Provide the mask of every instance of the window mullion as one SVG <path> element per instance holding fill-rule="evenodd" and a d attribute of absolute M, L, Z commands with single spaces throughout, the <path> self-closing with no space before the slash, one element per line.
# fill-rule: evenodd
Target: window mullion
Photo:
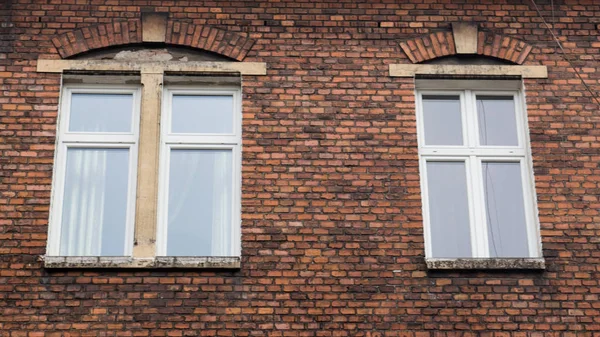
<path fill-rule="evenodd" d="M 473 149 L 477 147 L 477 134 L 476 113 L 475 104 L 471 90 L 465 90 L 462 96 L 463 107 L 464 111 L 464 115 L 466 119 L 466 124 L 467 144 L 466 144 L 469 149 Z"/>
<path fill-rule="evenodd" d="M 141 258 L 153 258 L 156 254 L 156 247 L 155 243 L 156 235 L 157 206 L 156 201 L 158 197 L 158 158 L 160 146 L 160 126 L 161 90 L 163 79 L 163 73 L 148 73 L 142 72 L 141 76 L 142 88 L 142 95 L 140 127 L 138 167 L 135 224 L 133 257 Z"/>
<path fill-rule="evenodd" d="M 476 101 L 475 94 L 472 90 L 465 90 L 464 96 L 467 121 L 467 131 L 469 143 L 468 144 L 470 155 L 468 164 L 470 172 L 469 178 L 471 182 L 469 192 L 473 207 L 471 224 L 474 237 L 472 243 L 474 257 L 478 258 L 489 257 L 489 253 L 487 235 L 487 228 L 485 220 L 485 201 L 483 191 L 480 152 L 478 136 L 479 137 Z"/>
<path fill-rule="evenodd" d="M 471 179 L 471 188 L 470 193 L 472 197 L 474 210 L 472 224 L 475 235 L 474 250 L 473 248 L 474 257 L 479 258 L 489 257 L 488 236 L 488 232 L 486 218 L 485 195 L 484 194 L 481 159 L 476 156 L 471 156 L 469 159 L 470 162 L 469 167 L 471 171 L 470 177 Z"/>

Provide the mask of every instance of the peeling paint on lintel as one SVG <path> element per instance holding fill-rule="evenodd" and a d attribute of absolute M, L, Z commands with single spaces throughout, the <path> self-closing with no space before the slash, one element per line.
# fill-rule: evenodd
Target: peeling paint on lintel
<path fill-rule="evenodd" d="M 38 59 L 37 68 L 37 72 L 45 72 L 58 73 L 66 71 L 139 71 L 143 73 L 185 72 L 190 73 L 212 72 L 219 73 L 229 73 L 236 72 L 242 75 L 266 75 L 266 63 L 256 62 L 216 62 L 194 61 L 155 61 L 143 62 L 127 61 L 105 60 L 72 60 Z"/>

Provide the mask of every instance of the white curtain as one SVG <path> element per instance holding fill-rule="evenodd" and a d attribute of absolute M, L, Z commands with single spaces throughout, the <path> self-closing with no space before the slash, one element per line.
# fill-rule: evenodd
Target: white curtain
<path fill-rule="evenodd" d="M 232 245 L 231 218 L 232 201 L 231 196 L 232 173 L 231 160 L 231 151 L 225 150 L 195 150 L 172 150 L 170 160 L 168 212 L 167 227 L 167 255 L 184 256 L 229 256 Z"/>
<path fill-rule="evenodd" d="M 193 197 L 192 194 L 197 187 L 194 183 L 195 175 L 199 173 L 201 162 L 201 157 L 190 152 L 192 151 L 178 150 L 171 150 L 171 169 L 169 185 L 168 216 L 167 225 L 179 221 L 186 202 L 188 198 Z M 180 165 L 186 168 L 186 170 L 180 170 L 173 167 L 174 153 L 179 152 L 189 154 L 187 155 L 177 157 L 176 165 Z M 176 183 L 174 173 L 179 174 L 183 172 L 183 177 L 178 177 L 177 182 L 184 180 L 182 184 Z"/>
<path fill-rule="evenodd" d="M 106 175 L 107 151 L 99 149 L 79 149 L 73 148 L 67 151 L 67 170 L 65 180 L 65 188 L 63 201 L 64 207 L 62 226 L 61 255 L 68 256 L 101 256 L 103 224 L 104 220 L 104 207 L 106 188 Z"/>
<path fill-rule="evenodd" d="M 231 152 L 225 151 L 220 151 L 215 153 L 213 174 L 214 178 L 213 183 L 213 200 L 212 235 L 211 256 L 231 256 L 231 242 L 233 238 L 232 232 L 231 217 L 232 202 L 231 193 L 232 175 Z"/>

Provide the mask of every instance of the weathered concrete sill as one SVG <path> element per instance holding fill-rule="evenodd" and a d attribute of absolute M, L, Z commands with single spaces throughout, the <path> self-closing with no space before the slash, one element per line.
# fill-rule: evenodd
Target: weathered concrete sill
<path fill-rule="evenodd" d="M 542 258 L 480 258 L 450 259 L 426 258 L 427 269 L 442 270 L 480 269 L 489 269 L 504 270 L 519 269 L 540 270 L 545 269 L 545 260 Z"/>
<path fill-rule="evenodd" d="M 240 257 L 163 257 L 147 258 L 119 257 L 79 257 L 71 256 L 67 257 L 47 256 L 42 256 L 45 268 L 143 268 L 147 269 L 164 268 L 187 268 L 210 269 L 240 269 Z"/>

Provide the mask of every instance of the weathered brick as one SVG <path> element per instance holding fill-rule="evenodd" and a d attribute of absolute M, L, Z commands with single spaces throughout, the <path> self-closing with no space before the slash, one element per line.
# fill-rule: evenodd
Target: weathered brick
<path fill-rule="evenodd" d="M 600 133 L 599 108 L 554 43 L 532 5 L 521 1 L 323 1 L 220 2 L 109 0 L 72 1 L 16 0 L 0 2 L 0 263 L 0 330 L 10 336 L 302 336 L 436 337 L 477 336 L 551 337 L 600 335 L 598 224 L 600 220 Z M 45 254 L 61 75 L 34 72 L 37 57 L 67 58 L 99 48 L 141 42 L 140 5 L 168 12 L 167 43 L 203 49 L 240 61 L 267 62 L 269 75 L 243 77 L 242 267 L 239 271 L 199 270 L 44 270 L 38 257 Z M 548 66 L 549 79 L 524 79 L 541 235 L 547 268 L 544 272 L 510 271 L 428 272 L 425 265 L 413 79 L 388 77 L 389 63 L 416 63 L 456 53 L 450 23 L 454 22 L 476 22 L 479 27 L 477 53 L 521 64 Z M 592 0 L 555 1 L 553 21 L 550 2 L 537 1 L 547 21 L 555 25 L 570 58 L 594 93 L 600 92 L 600 76 L 598 71 L 600 6 Z"/>

